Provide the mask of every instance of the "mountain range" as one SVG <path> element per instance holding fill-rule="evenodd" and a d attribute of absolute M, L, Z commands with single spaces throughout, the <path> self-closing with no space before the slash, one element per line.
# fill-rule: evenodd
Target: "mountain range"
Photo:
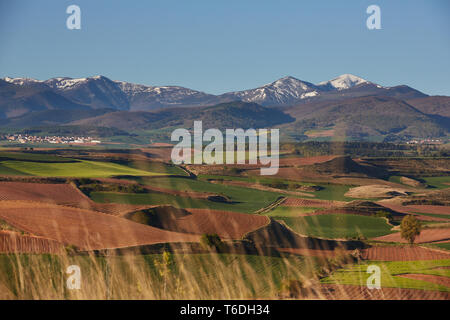
<path fill-rule="evenodd" d="M 64 77 L 41 80 L 25 78 L 0 78 L 0 126 L 11 128 L 26 128 L 38 126 L 55 126 L 64 125 L 115 128 L 126 131 L 150 130 L 183 125 L 188 126 L 194 120 L 204 120 L 210 127 L 262 127 L 282 125 L 289 131 L 299 134 L 314 129 L 331 129 L 345 136 L 360 138 L 373 136 L 432 137 L 446 136 L 449 132 L 450 114 L 450 97 L 440 96 L 431 97 L 413 88 L 404 85 L 385 87 L 353 75 L 345 74 L 334 79 L 316 84 L 290 77 L 285 77 L 257 88 L 215 95 L 177 86 L 150 86 L 112 80 L 102 76 L 75 79 Z"/>

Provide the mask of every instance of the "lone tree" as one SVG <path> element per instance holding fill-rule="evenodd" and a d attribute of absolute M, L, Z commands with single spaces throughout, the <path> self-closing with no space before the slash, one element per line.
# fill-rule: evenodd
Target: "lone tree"
<path fill-rule="evenodd" d="M 421 235 L 420 234 L 422 227 L 420 223 L 415 217 L 411 215 L 406 215 L 402 220 L 400 227 L 401 233 L 401 237 L 406 240 L 411 244 L 413 244 L 416 237 L 416 236 Z"/>

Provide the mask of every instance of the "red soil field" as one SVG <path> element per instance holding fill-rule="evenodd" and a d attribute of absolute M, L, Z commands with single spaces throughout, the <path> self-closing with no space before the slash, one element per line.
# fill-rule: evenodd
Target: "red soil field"
<path fill-rule="evenodd" d="M 172 147 L 175 145 L 167 143 L 155 142 L 157 143 L 153 143 L 149 146 L 152 147 Z"/>
<path fill-rule="evenodd" d="M 90 200 L 70 184 L 53 184 L 37 183 L 15 182 L 0 182 L 0 200 L 22 200 L 46 202 L 51 203 L 66 204 L 78 202 L 85 202 Z"/>
<path fill-rule="evenodd" d="M 0 231 L 0 252 L 5 253 L 30 253 L 39 254 L 46 253 L 57 254 L 62 252 L 64 248 L 63 244 L 56 241 L 44 238 L 34 236 L 24 235 L 19 234 L 15 232 Z"/>
<path fill-rule="evenodd" d="M 67 244 L 72 244 L 83 250 L 90 250 L 112 248 L 117 248 L 160 243 L 179 242 L 199 242 L 199 237 L 195 235 L 176 233 L 140 224 L 124 219 L 97 212 L 62 206 L 21 201 L 1 201 L 0 206 L 0 217 L 13 226 L 32 234 L 55 240 Z"/>
<path fill-rule="evenodd" d="M 450 259 L 450 252 L 446 253 L 443 251 L 434 250 L 420 247 L 411 247 L 407 246 L 401 247 L 385 246 L 387 247 L 378 246 L 374 246 L 367 249 L 363 249 L 361 252 L 362 258 L 367 260 L 386 261 L 404 261 L 427 260 L 433 260 Z"/>
<path fill-rule="evenodd" d="M 305 157 L 298 157 L 280 158 L 280 166 L 297 166 L 314 165 L 312 164 L 327 162 L 339 156 L 335 155 L 323 155 L 325 156 Z"/>
<path fill-rule="evenodd" d="M 278 248 L 277 250 L 284 253 L 288 253 L 305 256 L 316 257 L 327 258 L 331 258 L 335 257 L 339 254 L 346 253 L 350 254 L 352 252 L 351 251 L 329 250 L 307 249 L 309 248 Z"/>
<path fill-rule="evenodd" d="M 300 207 L 312 207 L 327 208 L 338 207 L 345 204 L 345 202 L 338 201 L 334 201 L 310 199 L 288 198 L 281 204 L 281 206 Z"/>
<path fill-rule="evenodd" d="M 71 206 L 77 208 L 97 211 L 117 215 L 126 213 L 132 211 L 139 210 L 146 207 L 141 206 L 122 204 L 105 204 L 95 203 L 74 186 L 70 184 L 63 183 L 59 184 L 32 183 L 22 182 L 0 182 L 0 200 L 13 200 L 32 201 Z"/>
<path fill-rule="evenodd" d="M 173 218 L 169 224 L 170 226 L 170 230 L 183 233 L 202 234 L 217 234 L 223 239 L 241 239 L 248 233 L 266 225 L 270 222 L 269 218 L 265 216 L 213 210 L 205 209 L 187 209 L 191 214 L 178 218 Z"/>
<path fill-rule="evenodd" d="M 450 218 L 450 208 L 446 206 L 426 205 L 412 205 L 404 206 L 387 202 L 382 202 L 378 204 L 382 205 L 398 212 L 407 213 L 423 213 L 436 214 L 449 215 L 449 220 Z"/>
<path fill-rule="evenodd" d="M 415 239 L 415 243 L 422 243 L 442 241 L 449 240 L 450 238 L 450 228 L 431 228 L 422 230 L 420 235 Z M 408 242 L 400 237 L 400 232 L 391 234 L 375 238 L 374 240 L 384 241 L 395 242 L 407 243 Z"/>
<path fill-rule="evenodd" d="M 280 167 L 277 174 L 274 177 L 286 179 L 291 180 L 301 180 L 306 178 L 310 178 L 310 176 L 305 174 L 303 171 L 297 168 L 291 167 L 284 168 Z M 259 175 L 259 171 L 255 171 L 253 172 L 249 172 L 249 174 L 258 175 Z"/>
<path fill-rule="evenodd" d="M 402 277 L 416 280 L 420 280 L 429 282 L 448 287 L 450 287 L 450 278 L 445 276 L 430 275 L 420 274 L 403 274 L 398 276 Z"/>
<path fill-rule="evenodd" d="M 344 299 L 345 300 L 351 299 L 352 300 L 450 300 L 450 292 L 444 292 L 425 290 L 410 289 L 390 288 L 383 288 L 379 290 L 375 289 L 371 290 L 364 286 L 346 285 L 323 284 L 321 287 L 320 294 L 314 295 L 320 299 L 340 300 Z"/>
<path fill-rule="evenodd" d="M 172 148 L 164 148 L 158 147 L 156 148 L 143 148 L 141 149 L 142 151 L 150 154 L 152 159 L 157 159 L 163 161 L 169 161 L 171 160 L 171 156 Z"/>

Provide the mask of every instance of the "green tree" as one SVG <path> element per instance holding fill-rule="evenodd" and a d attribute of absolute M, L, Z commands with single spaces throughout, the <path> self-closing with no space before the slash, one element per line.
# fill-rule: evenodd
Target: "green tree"
<path fill-rule="evenodd" d="M 406 215 L 402 220 L 400 227 L 401 233 L 401 237 L 406 240 L 411 244 L 413 244 L 415 240 L 415 239 L 420 233 L 422 228 L 421 224 L 415 217 L 411 215 Z"/>

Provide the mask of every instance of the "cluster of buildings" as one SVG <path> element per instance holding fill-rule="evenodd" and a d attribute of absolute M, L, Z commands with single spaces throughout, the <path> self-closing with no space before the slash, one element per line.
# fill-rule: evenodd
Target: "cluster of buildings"
<path fill-rule="evenodd" d="M 441 144 L 443 143 L 441 139 L 435 139 L 430 138 L 426 139 L 414 139 L 407 142 L 407 144 Z"/>
<path fill-rule="evenodd" d="M 11 134 L 6 136 L 5 134 L 4 139 L 11 142 L 26 143 L 40 143 L 63 144 L 97 144 L 102 141 L 94 139 L 90 137 L 79 137 L 71 136 L 73 137 L 57 136 L 36 136 L 24 134 Z"/>

